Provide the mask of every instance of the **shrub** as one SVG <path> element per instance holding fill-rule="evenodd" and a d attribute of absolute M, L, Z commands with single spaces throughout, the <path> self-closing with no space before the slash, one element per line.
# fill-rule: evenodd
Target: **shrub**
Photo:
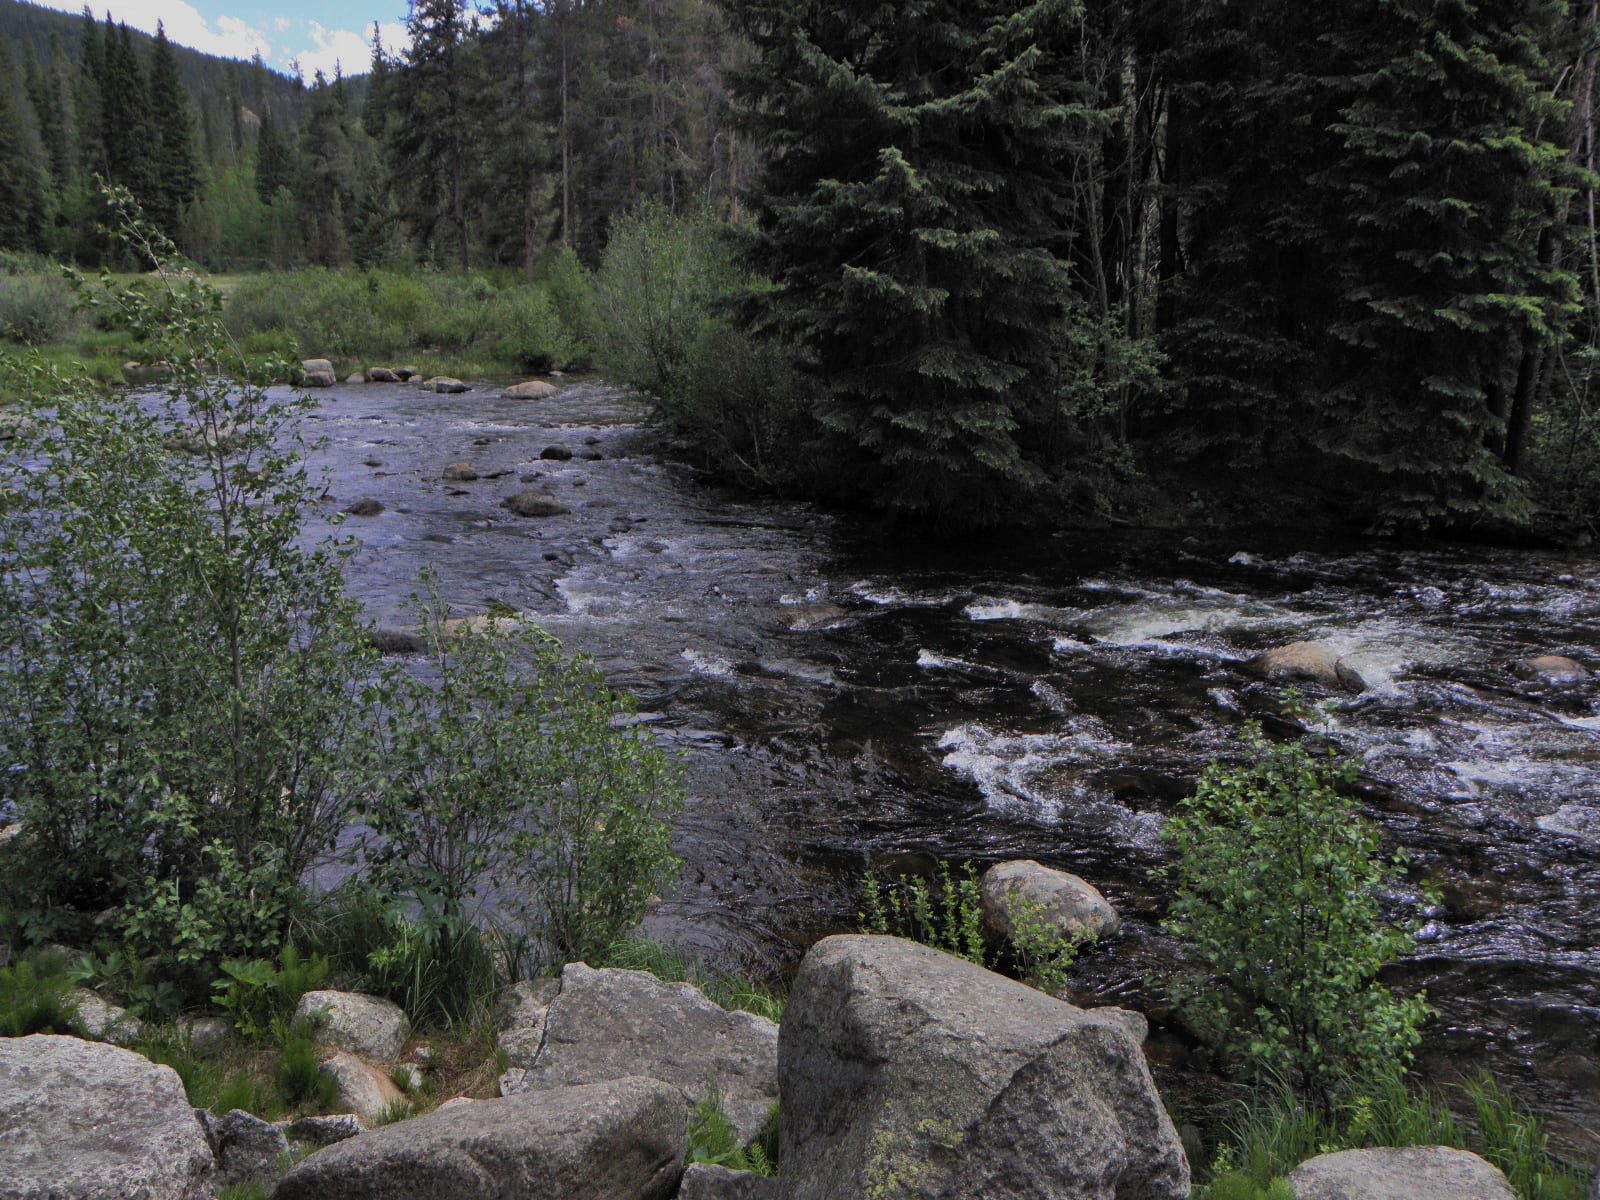
<path fill-rule="evenodd" d="M 15 343 L 37 344 L 58 340 L 73 326 L 71 289 L 58 273 L 41 272 L 26 274 L 0 274 L 0 337 Z"/>
<path fill-rule="evenodd" d="M 0 968 L 0 1037 L 21 1037 L 39 1033 L 69 1034 L 77 1031 L 77 1013 L 70 980 L 59 970 L 42 969 L 25 958 L 9 968 Z"/>
<path fill-rule="evenodd" d="M 552 965 L 598 953 L 639 923 L 649 896 L 668 881 L 678 866 L 670 851 L 668 817 L 682 803 L 680 776 L 646 731 L 629 723 L 631 704 L 610 692 L 591 663 L 565 658 L 553 640 L 517 618 L 496 618 L 481 629 L 447 628 L 444 607 L 436 597 L 415 601 L 435 686 L 408 675 L 393 676 L 374 694 L 381 726 L 372 785 L 363 803 L 363 816 L 374 837 L 367 850 L 383 886 L 418 903 L 423 926 L 448 932 L 471 926 L 486 912 L 491 888 L 525 899 L 506 902 L 531 939 L 535 956 Z"/>
<path fill-rule="evenodd" d="M 776 1173 L 775 1157 L 769 1150 L 764 1136 L 760 1136 L 748 1147 L 743 1146 L 736 1130 L 722 1110 L 719 1090 L 713 1085 L 708 1092 L 696 1105 L 690 1116 L 687 1141 L 686 1164 L 703 1163 L 769 1177 Z M 776 1105 L 767 1124 L 776 1128 Z"/>
<path fill-rule="evenodd" d="M 14 804 L 26 831 L 0 849 L 0 898 L 30 941 L 80 930 L 88 913 L 119 908 L 117 931 L 133 955 L 159 955 L 163 973 L 195 992 L 208 986 L 223 959 L 276 953 L 303 873 L 328 849 L 344 823 L 362 716 L 355 701 L 376 657 L 360 633 L 357 606 L 343 593 L 340 549 L 302 544 L 303 519 L 321 491 L 303 471 L 291 428 L 301 404 L 219 378 L 207 364 L 241 361 L 218 322 L 218 296 L 194 280 L 163 275 L 135 290 L 108 283 L 85 298 L 176 366 L 172 385 L 153 409 L 126 395 L 103 396 L 33 360 L 0 354 L 0 377 L 28 401 L 31 445 L 10 457 L 0 523 L 0 746 L 10 767 L 0 782 L 0 800 Z M 127 235 L 152 258 L 161 251 L 119 195 Z"/>
<path fill-rule="evenodd" d="M 1272 745 L 1252 723 L 1243 732 L 1249 759 L 1240 765 L 1213 762 L 1163 831 L 1176 859 L 1160 873 L 1171 881 L 1173 896 L 1165 926 L 1187 943 L 1191 970 L 1168 981 L 1169 992 L 1191 1023 L 1229 1058 L 1261 1076 L 1281 1078 L 1327 1112 L 1340 1076 L 1376 1074 L 1383 1066 L 1407 1062 L 1428 1009 L 1422 997 L 1396 998 L 1377 982 L 1378 971 L 1410 946 L 1409 932 L 1384 921 L 1378 895 L 1397 880 L 1400 862 L 1380 859 L 1377 833 L 1339 789 L 1353 779 L 1353 768 L 1298 744 Z"/>
<path fill-rule="evenodd" d="M 302 958 L 292 943 L 280 950 L 278 965 L 264 959 L 226 959 L 221 964 L 221 975 L 213 983 L 212 1002 L 232 1016 L 235 1028 L 247 1038 L 258 1042 L 290 1021 L 303 995 L 321 985 L 329 974 L 330 964 L 326 955 Z"/>
<path fill-rule="evenodd" d="M 864 907 L 858 918 L 865 933 L 908 938 L 984 967 L 991 961 L 984 939 L 981 893 L 975 867 L 966 863 L 958 874 L 952 873 L 949 863 L 940 860 L 933 882 L 907 875 L 886 881 L 869 876 L 864 882 Z"/>
<path fill-rule="evenodd" d="M 304 1032 L 295 1029 L 282 1042 L 281 1054 L 273 1068 L 273 1080 L 287 1105 L 292 1108 L 305 1105 L 324 1111 L 332 1107 L 338 1098 L 338 1086 L 333 1077 L 320 1072 L 320 1057 L 314 1040 Z"/>

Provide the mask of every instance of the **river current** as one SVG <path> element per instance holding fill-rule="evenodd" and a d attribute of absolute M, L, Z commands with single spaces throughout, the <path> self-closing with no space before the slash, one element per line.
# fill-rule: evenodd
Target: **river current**
<path fill-rule="evenodd" d="M 1442 895 L 1392 984 L 1425 988 L 1436 1009 L 1418 1063 L 1435 1080 L 1489 1067 L 1549 1121 L 1562 1145 L 1592 1152 L 1600 1136 L 1600 678 L 1561 688 L 1522 682 L 1508 668 L 1519 657 L 1554 652 L 1600 667 L 1600 557 L 1572 554 L 1155 531 L 960 540 L 885 532 L 865 518 L 731 493 L 654 454 L 634 402 L 603 384 L 575 383 L 550 400 L 507 400 L 492 386 L 444 397 L 399 384 L 346 385 L 322 391 L 307 425 L 313 469 L 327 473 L 329 515 L 364 497 L 384 505 L 377 516 L 346 518 L 338 531 L 359 541 L 349 583 L 380 625 L 402 625 L 421 568 L 432 567 L 457 616 L 503 605 L 528 614 L 631 694 L 664 745 L 685 755 L 691 797 L 674 840 L 685 869 L 650 928 L 730 968 L 780 972 L 818 935 L 853 927 L 864 870 L 901 863 L 1030 857 L 1083 874 L 1123 912 L 1126 931 L 1075 967 L 1075 1000 L 1152 1008 L 1147 982 L 1176 952 L 1158 926 L 1164 898 L 1147 872 L 1162 860 L 1159 825 L 1209 758 L 1230 752 L 1245 716 L 1275 712 L 1280 692 L 1242 669 L 1252 653 L 1306 638 L 1330 642 L 1368 683 L 1360 696 L 1338 696 L 1331 727 L 1342 750 L 1359 761 L 1368 812 L 1411 858 L 1410 879 L 1432 881 Z M 1188 1047 L 1158 1020 L 1148 1048 L 1160 1078 L 1184 1076 Z M 548 489 L 570 513 L 525 520 L 499 502 L 530 485 Z M 445 482 L 444 465 L 471 463 L 477 481 Z"/>

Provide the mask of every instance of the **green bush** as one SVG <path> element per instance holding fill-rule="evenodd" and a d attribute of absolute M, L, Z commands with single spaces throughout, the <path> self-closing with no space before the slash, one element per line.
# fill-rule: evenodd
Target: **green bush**
<path fill-rule="evenodd" d="M 398 674 L 372 693 L 382 728 L 362 815 L 373 836 L 368 853 L 382 886 L 417 903 L 423 926 L 448 931 L 478 924 L 493 888 L 520 899 L 505 902 L 527 935 L 535 957 L 553 965 L 598 953 L 639 923 L 648 898 L 676 873 L 667 818 L 682 804 L 680 775 L 645 730 L 629 723 L 630 703 L 610 692 L 591 663 L 567 659 L 553 640 L 517 618 L 491 619 L 483 628 L 449 627 L 437 596 L 415 602 L 435 684 Z"/>
<path fill-rule="evenodd" d="M 1251 723 L 1242 735 L 1249 758 L 1241 764 L 1212 763 L 1163 832 L 1176 858 L 1162 873 L 1174 893 L 1165 927 L 1185 941 L 1190 969 L 1168 981 L 1168 992 L 1193 1025 L 1231 1060 L 1260 1076 L 1280 1078 L 1327 1112 L 1340 1077 L 1377 1075 L 1383 1067 L 1408 1062 L 1428 1009 L 1422 997 L 1396 998 L 1376 980 L 1379 970 L 1411 946 L 1410 933 L 1384 920 L 1378 896 L 1398 879 L 1399 864 L 1380 858 L 1377 831 L 1339 789 L 1352 781 L 1354 768 L 1299 744 L 1273 744 Z"/>
<path fill-rule="evenodd" d="M 696 1104 L 689 1121 L 686 1163 L 705 1163 L 737 1171 L 745 1171 L 764 1176 L 773 1176 L 776 1172 L 775 1154 L 770 1153 L 765 1138 L 760 1137 L 748 1147 L 743 1146 L 736 1130 L 721 1108 L 720 1094 L 715 1086 Z M 769 1126 L 776 1127 L 776 1105 L 768 1122 Z"/>
<path fill-rule="evenodd" d="M 77 1007 L 72 995 L 72 983 L 56 964 L 53 970 L 47 962 L 42 968 L 27 958 L 8 968 L 0 968 L 0 1037 L 21 1037 L 39 1033 L 71 1034 L 77 1032 Z"/>
<path fill-rule="evenodd" d="M 0 337 L 10 342 L 34 345 L 58 340 L 75 327 L 72 290 L 58 272 L 32 274 L 0 273 Z"/>
<path fill-rule="evenodd" d="M 232 1016 L 236 1030 L 249 1040 L 260 1041 L 290 1021 L 303 995 L 321 985 L 329 976 L 330 964 L 326 955 L 303 958 L 292 944 L 286 944 L 280 952 L 277 966 L 265 959 L 226 959 L 221 964 L 221 974 L 212 984 L 212 1002 Z"/>
<path fill-rule="evenodd" d="M 291 432 L 301 406 L 219 378 L 207 364 L 240 361 L 217 318 L 219 298 L 195 280 L 162 275 L 134 289 L 112 283 L 85 293 L 91 307 L 136 335 L 177 368 L 163 404 L 152 410 L 123 395 L 104 396 L 32 359 L 0 354 L 0 378 L 31 415 L 26 448 L 8 456 L 0 525 L 0 741 L 7 763 L 0 800 L 14 805 L 25 832 L 0 849 L 0 900 L 30 941 L 86 932 L 88 914 L 116 908 L 116 937 L 135 957 L 158 956 L 160 973 L 192 997 L 208 987 L 223 959 L 275 955 L 302 877 L 343 829 L 364 720 L 356 698 L 375 661 L 342 584 L 340 548 L 304 546 L 301 529 L 321 490 L 302 471 Z M 156 250 L 123 202 L 128 234 L 153 256 Z"/>
<path fill-rule="evenodd" d="M 857 916 L 865 933 L 908 938 L 981 966 L 991 966 L 991 956 L 984 940 L 981 892 L 975 868 L 965 863 L 959 873 L 952 873 L 949 863 L 940 860 L 935 878 L 931 881 L 908 875 L 884 881 L 869 875 L 864 881 L 864 910 Z"/>
<path fill-rule="evenodd" d="M 273 1080 L 289 1108 L 307 1106 L 323 1112 L 332 1107 L 338 1099 L 338 1086 L 333 1077 L 320 1071 L 320 1056 L 314 1041 L 308 1034 L 295 1029 L 282 1042 L 281 1054 L 273 1068 Z"/>

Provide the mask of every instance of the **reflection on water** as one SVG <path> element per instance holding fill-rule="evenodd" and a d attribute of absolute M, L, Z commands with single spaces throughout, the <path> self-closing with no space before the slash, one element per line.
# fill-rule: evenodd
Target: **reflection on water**
<path fill-rule="evenodd" d="M 1423 1054 L 1432 1074 L 1490 1064 L 1572 1138 L 1600 1126 L 1600 770 L 1600 704 L 1595 683 L 1545 689 L 1514 678 L 1508 664 L 1526 654 L 1559 653 L 1600 665 L 1600 563 L 1590 557 L 1358 543 L 1310 547 L 1277 537 L 1189 538 L 1172 532 L 921 542 L 804 506 L 732 496 L 648 455 L 628 399 L 600 385 L 578 384 L 551 401 L 506 401 L 490 388 L 448 398 L 378 383 L 323 392 L 316 463 L 329 472 L 330 512 L 369 495 L 386 510 L 339 527 L 360 542 L 350 581 L 380 623 L 397 623 L 420 568 L 431 564 L 460 614 L 499 604 L 530 613 L 570 647 L 592 653 L 615 684 L 632 692 L 664 741 L 687 756 L 693 800 L 677 833 L 686 872 L 655 927 L 733 965 L 782 966 L 807 939 L 853 921 L 855 881 L 868 862 L 895 858 L 1032 856 L 1085 873 L 1123 909 L 1127 932 L 1081 964 L 1085 993 L 1138 1004 L 1173 949 L 1156 927 L 1163 900 L 1146 873 L 1160 859 L 1159 822 L 1211 756 L 1228 753 L 1243 718 L 1276 709 L 1278 694 L 1242 669 L 1249 656 L 1276 644 L 1313 638 L 1334 646 L 1368 683 L 1361 696 L 1338 696 L 1332 729 L 1361 766 L 1371 813 L 1445 896 L 1416 958 L 1394 973 L 1398 982 L 1425 985 L 1440 1012 Z M 498 503 L 528 485 L 550 490 L 571 514 L 525 521 Z M 484 479 L 445 483 L 442 466 L 466 459 Z M 575 452 L 567 462 L 538 457 L 552 443 Z"/>

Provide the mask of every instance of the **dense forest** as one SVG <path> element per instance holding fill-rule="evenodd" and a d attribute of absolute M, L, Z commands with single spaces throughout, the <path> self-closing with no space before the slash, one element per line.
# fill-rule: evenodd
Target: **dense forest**
<path fill-rule="evenodd" d="M 245 63 L 199 73 L 173 48 L 87 14 L 43 28 L 40 9 L 3 5 L 13 69 L 0 108 L 0 246 L 93 263 L 112 253 L 93 233 L 94 175 L 127 185 L 191 258 L 210 269 L 408 266 L 540 274 L 567 252 L 596 269 L 644 224 L 636 256 L 661 270 L 673 220 L 711 222 L 731 266 L 705 321 L 729 332 L 641 380 L 670 395 L 670 373 L 722 366 L 715 402 L 667 403 L 668 419 L 765 482 L 915 515 L 982 523 L 1029 515 L 1178 516 L 1198 493 L 1206 513 L 1346 520 L 1377 529 L 1585 522 L 1600 508 L 1600 447 L 1590 398 L 1600 301 L 1593 176 L 1597 5 L 1586 0 L 1347 0 L 1313 7 L 1232 0 L 1058 0 L 846 6 L 773 0 L 503 0 L 477 11 L 457 0 L 413 0 L 407 47 L 374 46 L 360 78 L 290 80 Z"/>

